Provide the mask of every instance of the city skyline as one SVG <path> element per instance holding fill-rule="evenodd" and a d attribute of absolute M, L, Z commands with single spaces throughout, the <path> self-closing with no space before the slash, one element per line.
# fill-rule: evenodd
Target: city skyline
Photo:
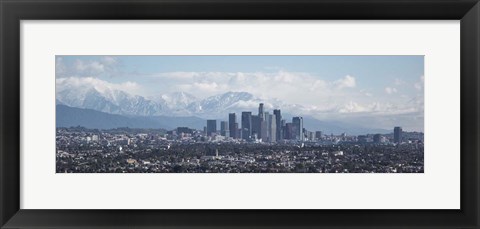
<path fill-rule="evenodd" d="M 265 110 L 263 102 L 258 104 L 258 114 L 256 115 L 249 111 L 242 111 L 240 123 L 236 120 L 236 113 L 228 113 L 228 121 L 212 119 L 207 120 L 203 130 L 206 136 L 215 138 L 217 135 L 225 137 L 225 139 L 240 139 L 251 142 L 268 142 L 272 143 L 281 142 L 285 143 L 289 141 L 300 142 L 308 141 L 312 142 L 321 140 L 325 132 L 319 129 L 311 129 L 303 124 L 303 117 L 292 117 L 290 123 L 281 116 L 281 109 L 274 109 L 272 114 Z M 384 134 L 376 133 L 366 133 L 368 134 L 356 136 L 359 138 L 365 138 L 361 141 L 369 142 L 366 136 L 373 136 L 371 140 L 377 143 L 385 142 Z M 400 144 L 404 140 L 402 136 L 403 131 L 401 126 L 395 126 L 393 129 L 393 143 Z M 187 133 L 180 130 L 181 129 L 193 132 L 194 130 L 187 127 L 178 127 L 174 129 L 180 134 Z M 216 128 L 219 121 L 220 123 L 220 129 Z M 341 136 L 347 136 L 347 133 L 342 133 Z"/>
<path fill-rule="evenodd" d="M 175 99 L 175 104 L 160 115 L 195 116 L 206 119 L 219 118 L 212 115 L 221 112 L 255 111 L 258 102 L 263 102 L 266 109 L 273 110 L 282 107 L 282 112 L 291 116 L 312 117 L 319 120 L 340 122 L 390 130 L 392 126 L 401 126 L 408 131 L 423 131 L 424 126 L 423 65 L 423 56 L 56 56 L 56 65 L 57 103 L 80 108 L 89 108 L 82 100 L 91 87 L 107 100 L 117 102 L 116 91 L 124 92 L 132 96 L 141 96 L 149 103 L 161 101 L 169 106 L 171 101 Z M 233 92 L 239 95 L 249 95 L 220 110 L 212 110 L 208 113 L 199 106 L 193 110 L 192 103 L 207 100 L 212 97 L 219 97 L 229 92 Z M 73 98 L 64 95 L 73 90 L 81 99 Z M 105 108 L 98 108 L 101 112 L 115 113 Z M 177 98 L 178 92 L 183 92 L 182 102 Z"/>

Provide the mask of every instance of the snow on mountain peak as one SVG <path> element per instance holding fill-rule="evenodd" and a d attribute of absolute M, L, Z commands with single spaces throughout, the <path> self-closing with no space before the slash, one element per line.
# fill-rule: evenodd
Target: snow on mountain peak
<path fill-rule="evenodd" d="M 133 95 L 127 91 L 117 87 L 113 87 L 110 83 L 98 79 L 90 78 L 58 78 L 56 84 L 56 99 L 57 103 L 79 108 L 86 108 L 113 114 L 117 114 L 139 116 L 155 116 L 159 115 L 178 116 L 193 116 L 219 118 L 224 116 L 230 112 L 255 111 L 258 107 L 258 103 L 265 103 L 265 108 L 285 107 L 280 101 L 275 100 L 261 99 L 247 92 L 228 92 L 216 95 L 203 99 L 199 99 L 192 95 L 186 92 L 176 92 L 165 94 L 151 98 L 147 98 L 137 95 Z"/>
<path fill-rule="evenodd" d="M 174 93 L 164 94 L 160 97 L 166 102 L 169 107 L 174 108 L 182 107 L 183 108 L 187 106 L 189 104 L 198 100 L 196 97 L 188 93 L 184 92 L 172 92 Z"/>
<path fill-rule="evenodd" d="M 161 114 L 165 112 L 164 110 L 165 104 L 155 102 L 148 100 L 141 96 L 131 94 L 126 91 L 120 86 L 111 84 L 105 81 L 89 77 L 82 78 L 73 77 L 69 78 L 61 78 L 56 80 L 56 100 L 60 103 L 72 107 L 93 109 L 99 111 L 115 114 L 148 116 Z"/>

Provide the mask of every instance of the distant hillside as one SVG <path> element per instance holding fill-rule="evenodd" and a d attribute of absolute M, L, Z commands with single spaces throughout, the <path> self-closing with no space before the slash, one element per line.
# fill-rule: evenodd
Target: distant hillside
<path fill-rule="evenodd" d="M 71 107 L 63 105 L 56 105 L 56 123 L 57 127 L 63 127 L 82 126 L 87 128 L 108 129 L 123 127 L 136 128 L 156 128 L 173 129 L 179 126 L 185 126 L 198 129 L 202 129 L 206 121 L 196 117 L 173 117 L 163 116 L 141 117 L 130 117 L 119 115 L 111 114 L 90 109 L 84 109 Z"/>

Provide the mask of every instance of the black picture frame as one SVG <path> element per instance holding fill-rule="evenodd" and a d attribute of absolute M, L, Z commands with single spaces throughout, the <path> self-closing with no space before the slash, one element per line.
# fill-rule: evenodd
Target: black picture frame
<path fill-rule="evenodd" d="M 0 0 L 1 28 L 0 55 L 0 189 L 0 228 L 134 228 L 160 227 L 167 228 L 476 228 L 480 227 L 479 218 L 479 97 L 479 57 L 480 7 L 477 0 L 297 0 L 139 0 L 120 0 L 116 1 L 106 0 Z M 20 37 L 20 20 L 82 20 L 91 20 L 204 19 L 212 20 L 219 19 L 261 19 L 304 20 L 308 19 L 353 20 L 461 20 L 461 210 L 455 210 L 24 210 L 20 209 Z"/>

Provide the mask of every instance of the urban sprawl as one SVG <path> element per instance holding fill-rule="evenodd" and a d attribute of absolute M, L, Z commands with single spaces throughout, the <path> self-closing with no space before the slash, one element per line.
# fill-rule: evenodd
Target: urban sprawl
<path fill-rule="evenodd" d="M 257 116 L 249 112 L 241 112 L 240 126 L 235 113 L 230 113 L 227 121 L 220 121 L 220 130 L 217 129 L 217 120 L 208 120 L 203 131 L 185 127 L 179 127 L 174 130 L 121 128 L 106 130 L 89 129 L 81 127 L 57 128 L 56 143 L 56 173 L 424 173 L 424 155 L 423 132 L 403 132 L 401 127 L 393 127 L 393 133 L 383 134 L 348 135 L 344 133 L 339 135 L 325 134 L 318 130 L 312 131 L 305 128 L 302 117 L 293 117 L 291 123 L 282 118 L 281 109 L 275 109 L 272 114 L 264 110 L 264 104 L 260 103 Z"/>

